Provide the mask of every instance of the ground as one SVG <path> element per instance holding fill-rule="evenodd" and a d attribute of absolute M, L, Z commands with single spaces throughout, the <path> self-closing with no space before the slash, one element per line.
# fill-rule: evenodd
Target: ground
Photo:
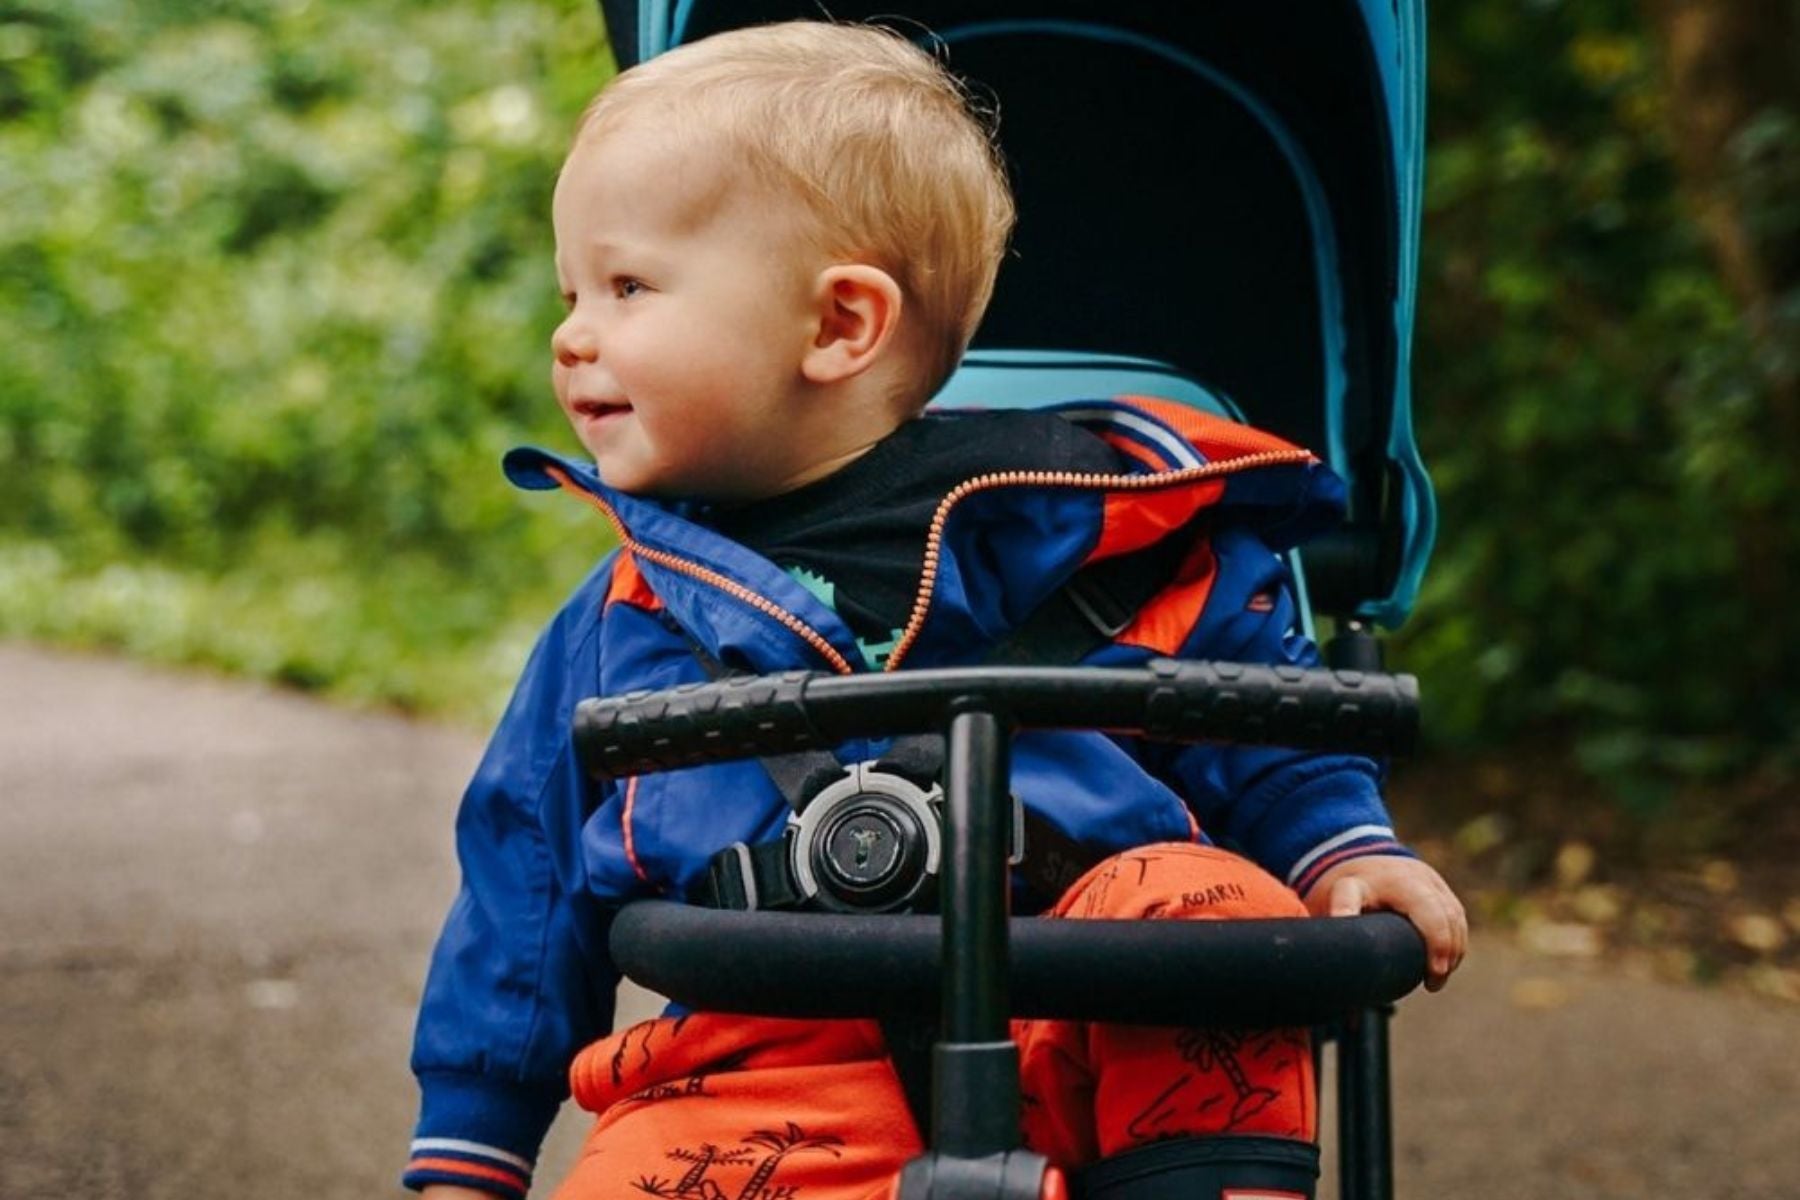
<path fill-rule="evenodd" d="M 0 1196 L 218 1200 L 253 1192 L 274 1197 L 395 1195 L 415 1098 L 405 1064 L 412 1014 L 427 950 L 455 881 L 449 826 L 456 796 L 480 748 L 475 736 L 389 716 L 336 710 L 291 693 L 0 643 L 0 1023 Z M 1615 957 L 1533 954 L 1527 937 L 1484 923 L 1466 969 L 1444 994 L 1406 999 L 1394 1028 L 1396 1155 L 1400 1197 L 1635 1197 L 1655 1193 L 1760 1200 L 1792 1195 L 1800 1164 L 1792 1112 L 1800 1087 L 1800 1009 L 1739 986 L 1676 984 Z M 580 1134 L 581 1114 L 566 1111 L 545 1155 L 546 1176 L 568 1161 Z M 630 992 L 626 1011 L 645 1013 L 653 1001 Z"/>
<path fill-rule="evenodd" d="M 1542 954 L 1603 962 L 1612 970 L 1636 977 L 1715 985 L 1800 1005 L 1800 872 L 1800 807 L 1792 802 L 1791 787 L 1757 780 L 1681 794 L 1654 820 L 1634 819 L 1627 808 L 1554 758 L 1532 760 L 1491 757 L 1470 761 L 1448 758 L 1402 765 L 1391 787 L 1397 823 L 1452 882 L 1480 924 Z"/>

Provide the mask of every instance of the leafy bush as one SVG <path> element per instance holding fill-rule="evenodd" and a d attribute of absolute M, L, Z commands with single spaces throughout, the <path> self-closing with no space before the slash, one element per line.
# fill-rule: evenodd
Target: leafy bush
<path fill-rule="evenodd" d="M 419 589 L 420 608 L 394 617 L 434 629 L 434 606 L 473 602 L 494 620 L 560 591 L 603 547 L 603 531 L 566 505 L 525 505 L 497 473 L 498 455 L 520 439 L 567 441 L 549 394 L 544 337 L 559 307 L 549 270 L 548 195 L 574 115 L 603 79 L 604 50 L 591 6 L 520 3 L 130 3 L 120 0 L 0 7 L 0 326 L 8 330 L 0 406 L 0 529 L 9 541 L 52 545 L 65 583 L 127 561 L 155 578 L 176 569 L 216 599 L 206 580 L 274 570 L 277 548 L 295 570 L 286 587 L 339 589 L 358 580 L 371 599 L 392 585 L 396 560 L 454 586 Z M 358 644 L 367 613 L 353 603 L 308 637 Z M 32 617 L 14 602 L 5 629 L 54 634 L 66 612 Z M 207 658 L 198 640 L 174 653 Z M 338 667 L 301 672 L 336 679 Z"/>

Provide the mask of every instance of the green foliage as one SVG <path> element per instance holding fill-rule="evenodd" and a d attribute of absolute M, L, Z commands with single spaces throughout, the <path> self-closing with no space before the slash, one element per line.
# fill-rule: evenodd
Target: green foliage
<path fill-rule="evenodd" d="M 1440 732 L 1467 742 L 1573 735 L 1578 760 L 1642 808 L 1654 808 L 1670 785 L 1791 755 L 1800 701 L 1790 618 L 1800 510 L 1791 461 L 1769 419 L 1774 374 L 1719 278 L 1683 205 L 1664 133 L 1662 80 L 1635 5 L 1618 0 L 1557 3 L 1484 0 L 1434 9 L 1431 155 L 1428 164 L 1418 381 L 1422 441 L 1444 505 L 1440 548 L 1407 653 L 1431 685 Z"/>
<path fill-rule="evenodd" d="M 387 561 L 378 580 L 327 539 L 271 539 L 227 572 L 211 575 L 161 561 L 116 561 L 101 567 L 76 568 L 47 543 L 0 544 L 0 628 L 66 644 L 105 647 L 150 660 L 198 664 L 323 692 L 354 703 L 381 704 L 480 722 L 498 713 L 546 614 L 560 597 L 553 591 L 498 591 L 475 586 L 467 576 L 423 555 L 405 555 Z"/>
<path fill-rule="evenodd" d="M 224 596 L 202 581 L 256 577 L 262 591 L 279 592 L 275 548 L 288 557 L 296 589 L 361 585 L 370 600 L 393 585 L 396 562 L 418 563 L 419 607 L 389 619 L 425 627 L 407 641 L 428 647 L 437 607 L 484 593 L 489 617 L 566 586 L 603 547 L 601 529 L 563 505 L 528 505 L 498 476 L 498 455 L 520 440 L 568 441 L 548 392 L 545 338 L 559 308 L 549 264 L 548 195 L 574 116 L 603 78 L 604 50 L 591 5 L 576 3 L 256 3 L 209 0 L 141 5 L 118 0 L 0 5 L 0 327 L 7 331 L 0 401 L 0 536 L 53 547 L 64 587 L 124 560 L 181 572 L 203 595 Z M 0 629 L 55 634 L 67 613 L 31 617 L 15 601 Z M 307 637 L 358 644 L 367 612 L 347 602 L 335 634 L 312 628 Z M 151 649 L 181 657 L 209 657 L 197 642 Z M 328 661 L 300 676 L 340 677 Z M 402 681 L 392 698 L 420 700 Z"/>

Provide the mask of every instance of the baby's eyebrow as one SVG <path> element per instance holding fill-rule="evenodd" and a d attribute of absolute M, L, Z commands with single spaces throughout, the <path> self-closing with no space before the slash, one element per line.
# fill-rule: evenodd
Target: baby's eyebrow
<path fill-rule="evenodd" d="M 653 248 L 642 243 L 609 236 L 598 236 L 569 246 L 558 246 L 555 260 L 560 279 L 565 277 L 571 263 L 576 263 L 585 268 L 606 272 L 617 270 L 622 263 L 640 265 L 652 261 Z"/>

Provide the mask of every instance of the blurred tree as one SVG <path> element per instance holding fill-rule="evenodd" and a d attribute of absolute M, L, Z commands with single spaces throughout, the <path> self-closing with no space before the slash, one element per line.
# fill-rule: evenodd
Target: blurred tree
<path fill-rule="evenodd" d="M 1756 360 L 1764 381 L 1762 406 L 1748 424 L 1762 452 L 1785 464 L 1800 463 L 1800 0 L 1646 0 L 1660 40 L 1670 102 L 1664 108 L 1685 193 L 1756 344 Z M 1792 541 L 1791 491 L 1745 506 L 1737 534 L 1745 591 L 1760 612 L 1775 615 L 1793 604 L 1792 588 L 1800 581 L 1800 555 Z M 1759 690 L 1780 686 L 1800 662 L 1793 649 L 1794 629 L 1782 622 L 1766 619 L 1745 632 L 1759 647 Z"/>
<path fill-rule="evenodd" d="M 1773 334 L 1782 300 L 1800 284 L 1800 119 L 1800 0 L 1645 0 L 1660 38 L 1671 101 L 1666 111 L 1685 185 L 1727 280 L 1762 335 Z M 1793 403 L 1790 371 L 1785 403 Z M 1787 432 L 1800 432 L 1789 413 Z"/>
<path fill-rule="evenodd" d="M 1430 145 L 1420 311 L 1420 434 L 1444 503 L 1444 534 L 1418 619 L 1408 633 L 1410 658 L 1432 686 L 1439 733 L 1459 740 L 1564 746 L 1645 812 L 1685 782 L 1756 770 L 1791 771 L 1800 711 L 1800 640 L 1789 612 L 1800 533 L 1800 493 L 1774 412 L 1791 342 L 1774 330 L 1794 301 L 1769 292 L 1765 319 L 1710 260 L 1709 242 L 1685 209 L 1673 110 L 1689 102 L 1668 91 L 1660 42 L 1632 0 L 1474 0 L 1433 10 Z M 1732 193 L 1745 231 L 1792 218 L 1793 189 L 1778 182 L 1794 147 L 1780 120 L 1759 118 L 1726 143 L 1755 166 Z M 1721 172 L 1694 168 L 1714 188 Z"/>

